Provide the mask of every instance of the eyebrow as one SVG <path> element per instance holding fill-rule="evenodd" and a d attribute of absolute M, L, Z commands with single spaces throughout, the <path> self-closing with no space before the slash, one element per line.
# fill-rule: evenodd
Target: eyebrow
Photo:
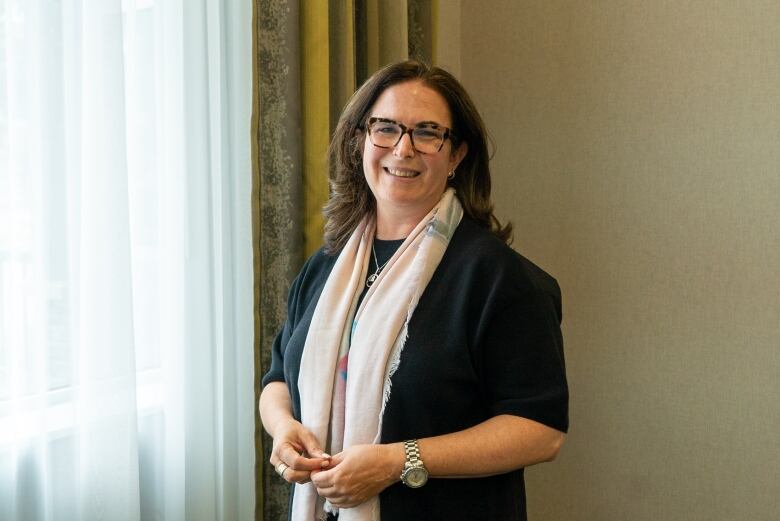
<path fill-rule="evenodd" d="M 444 128 L 448 128 L 447 126 L 435 121 L 427 120 L 421 121 L 416 123 L 413 127 L 418 127 L 422 125 L 431 125 Z M 401 123 L 397 121 L 389 118 L 375 116 L 370 116 L 380 121 L 386 122 L 397 123 Z"/>

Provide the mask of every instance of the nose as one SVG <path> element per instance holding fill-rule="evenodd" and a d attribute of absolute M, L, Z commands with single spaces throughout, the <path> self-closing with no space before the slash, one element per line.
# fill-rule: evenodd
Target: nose
<path fill-rule="evenodd" d="M 413 157 L 415 152 L 410 133 L 403 133 L 399 141 L 394 148 L 394 153 L 397 157 L 404 158 Z"/>

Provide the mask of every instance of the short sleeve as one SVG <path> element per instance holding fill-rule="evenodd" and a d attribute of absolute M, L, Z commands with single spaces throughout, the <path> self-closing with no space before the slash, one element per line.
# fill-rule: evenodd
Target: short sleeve
<path fill-rule="evenodd" d="M 263 386 L 275 381 L 288 382 L 296 382 L 298 367 L 309 324 L 314 307 L 325 282 L 335 261 L 335 257 L 326 256 L 321 248 L 307 260 L 293 281 L 289 290 L 287 302 L 287 317 L 271 348 L 271 366 L 261 380 Z"/>
<path fill-rule="evenodd" d="M 561 319 L 560 290 L 554 281 L 548 288 L 527 288 L 521 293 L 503 302 L 490 319 L 483 338 L 483 370 L 482 381 L 492 414 L 510 414 L 530 419 L 564 432 L 568 430 L 568 388 L 566 379 L 562 337 L 560 327 Z"/>
<path fill-rule="evenodd" d="M 310 261 L 307 261 L 300 272 L 293 281 L 288 292 L 287 305 L 287 316 L 280 331 L 276 337 L 271 349 L 271 364 L 270 368 L 262 378 L 262 385 L 277 381 L 282 382 L 286 381 L 284 369 L 284 356 L 294 328 L 296 317 L 296 310 L 298 306 L 299 296 L 303 279 Z"/>
<path fill-rule="evenodd" d="M 270 368 L 262 378 L 262 385 L 265 386 L 272 382 L 285 382 L 284 368 L 283 346 L 286 346 L 291 334 L 289 324 L 289 320 L 286 320 L 281 330 L 277 336 L 272 346 L 271 355 L 271 364 Z"/>

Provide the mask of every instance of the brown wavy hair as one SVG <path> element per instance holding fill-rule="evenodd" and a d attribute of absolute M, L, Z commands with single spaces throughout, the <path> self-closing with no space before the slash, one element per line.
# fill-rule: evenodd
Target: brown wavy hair
<path fill-rule="evenodd" d="M 415 61 L 406 61 L 389 65 L 376 72 L 356 91 L 343 110 L 334 133 L 328 152 L 330 167 L 330 197 L 324 209 L 325 220 L 324 243 L 326 253 L 333 255 L 342 249 L 352 233 L 365 215 L 375 212 L 376 205 L 374 197 L 365 179 L 362 162 L 362 153 L 365 136 L 364 127 L 370 110 L 383 91 L 394 85 L 410 81 L 420 81 L 437 92 L 445 99 L 452 116 L 452 149 L 453 153 L 463 141 L 468 145 L 467 153 L 456 169 L 454 178 L 448 181 L 448 185 L 454 187 L 466 215 L 507 243 L 511 243 L 512 223 L 501 224 L 495 216 L 490 198 L 491 186 L 487 133 L 482 119 L 468 94 L 460 83 L 447 71 Z"/>

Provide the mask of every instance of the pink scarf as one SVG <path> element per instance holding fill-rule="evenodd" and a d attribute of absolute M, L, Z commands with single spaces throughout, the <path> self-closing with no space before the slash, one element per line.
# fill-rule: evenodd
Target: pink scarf
<path fill-rule="evenodd" d="M 316 306 L 308 332 L 302 356 L 298 384 L 301 402 L 302 422 L 323 443 L 329 440 L 328 449 L 332 455 L 356 444 L 380 443 L 383 411 L 391 392 L 391 378 L 398 366 L 407 335 L 408 325 L 421 296 L 443 256 L 449 242 L 463 215 L 463 211 L 453 189 L 447 189 L 439 202 L 413 230 L 389 261 L 356 310 L 357 300 L 364 286 L 375 230 L 374 220 L 367 216 L 353 233 L 334 265 Z M 313 484 L 295 485 L 292 515 L 293 521 L 311 521 L 322 518 L 325 507 Z M 339 510 L 339 521 L 379 521 L 379 499 L 375 497 L 356 507 Z M 339 391 L 338 361 L 348 361 L 346 385 Z"/>

